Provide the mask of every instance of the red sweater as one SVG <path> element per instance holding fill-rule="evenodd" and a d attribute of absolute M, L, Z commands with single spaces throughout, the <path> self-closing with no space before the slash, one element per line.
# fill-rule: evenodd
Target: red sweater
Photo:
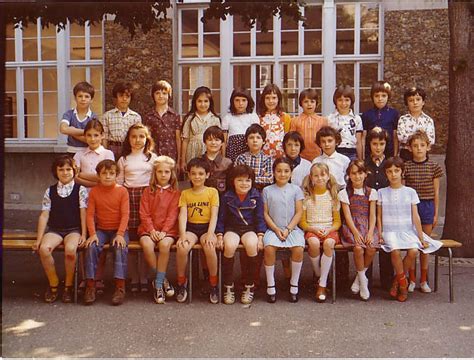
<path fill-rule="evenodd" d="M 117 231 L 117 234 L 123 236 L 125 231 L 126 231 L 129 219 L 129 197 L 127 189 L 120 185 L 111 186 L 107 187 L 99 184 L 91 189 L 89 195 L 89 199 L 87 211 L 87 226 L 90 237 L 96 233 L 96 227 L 101 230 L 110 230 Z"/>
<path fill-rule="evenodd" d="M 178 219 L 179 209 L 178 204 L 180 196 L 180 192 L 170 187 L 166 189 L 157 189 L 153 194 L 148 186 L 147 187 L 143 192 L 140 205 L 140 225 L 138 229 L 138 234 L 140 235 L 149 233 L 153 230 L 164 232 L 170 236 L 176 237 L 179 235 L 178 224 Z"/>

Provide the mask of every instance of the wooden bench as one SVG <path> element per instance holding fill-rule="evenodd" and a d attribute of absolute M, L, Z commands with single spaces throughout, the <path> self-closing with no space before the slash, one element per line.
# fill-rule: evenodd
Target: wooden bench
<path fill-rule="evenodd" d="M 443 244 L 442 248 L 435 253 L 434 293 L 438 291 L 439 271 L 439 252 L 443 249 L 447 249 L 449 261 L 448 265 L 449 293 L 449 302 L 454 302 L 453 264 L 453 258 L 452 249 L 463 247 L 461 243 L 454 240 L 440 240 Z M 13 232 L 3 233 L 2 242 L 3 249 L 8 250 L 31 250 L 33 244 L 36 239 L 36 232 L 24 232 Z M 188 268 L 188 301 L 192 302 L 193 275 L 192 277 L 193 251 L 202 250 L 201 244 L 196 244 L 193 248 L 189 255 Z M 332 302 L 335 303 L 336 299 L 336 268 L 335 261 L 337 252 L 347 252 L 351 250 L 340 245 L 336 245 L 332 262 Z M 141 247 L 138 242 L 133 241 L 129 243 L 129 251 L 140 251 Z M 222 278 L 221 260 L 222 252 L 218 251 L 218 279 Z M 76 263 L 75 282 L 75 293 L 74 298 L 77 303 L 77 265 Z M 219 286 L 219 301 L 221 301 L 221 286 Z M 241 251 L 245 248 L 241 245 L 237 248 Z M 172 245 L 172 251 L 176 251 L 176 246 Z M 62 245 L 57 249 L 63 249 Z M 104 248 L 108 248 L 107 244 Z"/>

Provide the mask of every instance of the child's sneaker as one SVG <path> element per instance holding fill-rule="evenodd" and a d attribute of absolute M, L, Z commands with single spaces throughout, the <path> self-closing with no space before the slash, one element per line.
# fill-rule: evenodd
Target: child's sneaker
<path fill-rule="evenodd" d="M 166 297 L 170 297 L 174 296 L 175 292 L 174 288 L 171 284 L 167 278 L 165 278 L 163 282 L 163 288 L 166 295 Z"/>
<path fill-rule="evenodd" d="M 408 287 L 408 291 L 409 293 L 413 293 L 415 289 L 416 285 L 416 283 L 412 281 L 410 281 L 410 283 Z"/>
<path fill-rule="evenodd" d="M 241 303 L 244 304 L 250 304 L 253 302 L 254 294 L 254 285 L 245 285 L 245 289 L 242 294 L 241 297 Z"/>
<path fill-rule="evenodd" d="M 370 297 L 370 292 L 368 288 L 368 280 L 366 276 L 364 275 L 362 275 L 359 280 L 360 292 L 360 298 L 365 301 L 367 301 Z"/>
<path fill-rule="evenodd" d="M 216 286 L 211 286 L 210 288 L 210 292 L 209 299 L 212 304 L 217 304 L 219 301 L 219 294 L 218 287 Z"/>
<path fill-rule="evenodd" d="M 154 299 L 157 304 L 164 304 L 165 302 L 165 293 L 163 289 L 164 288 L 160 286 L 158 287 L 157 288 L 155 284 L 154 289 Z"/>
<path fill-rule="evenodd" d="M 358 274 L 357 274 L 354 281 L 351 286 L 351 292 L 355 295 L 357 295 L 359 293 L 360 289 L 359 278 Z"/>
<path fill-rule="evenodd" d="M 177 302 L 182 303 L 184 303 L 187 299 L 188 294 L 187 291 L 187 281 L 185 284 L 181 285 L 178 284 L 176 291 L 177 291 L 177 295 L 176 298 Z"/>
<path fill-rule="evenodd" d="M 235 299 L 234 284 L 230 285 L 224 285 L 225 289 L 223 300 L 225 304 L 233 304 L 235 303 Z"/>
<path fill-rule="evenodd" d="M 420 284 L 420 291 L 424 293 L 431 293 L 432 290 L 431 289 L 426 281 L 421 283 Z"/>

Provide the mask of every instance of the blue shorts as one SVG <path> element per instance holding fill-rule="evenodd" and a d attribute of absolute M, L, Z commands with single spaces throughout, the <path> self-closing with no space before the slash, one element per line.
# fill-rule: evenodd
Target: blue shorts
<path fill-rule="evenodd" d="M 424 225 L 428 225 L 433 224 L 434 220 L 435 211 L 434 200 L 420 200 L 420 203 L 417 204 L 418 212 L 421 220 L 421 224 Z"/>
<path fill-rule="evenodd" d="M 185 230 L 195 234 L 198 238 L 199 239 L 203 234 L 207 233 L 209 227 L 209 223 L 200 224 L 194 223 L 190 223 L 188 222 Z"/>

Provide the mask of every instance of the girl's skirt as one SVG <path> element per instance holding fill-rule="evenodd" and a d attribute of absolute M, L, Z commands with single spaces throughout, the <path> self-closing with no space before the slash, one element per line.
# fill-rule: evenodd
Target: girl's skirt
<path fill-rule="evenodd" d="M 431 238 L 427 235 L 423 233 L 423 239 L 430 245 L 425 249 L 419 240 L 415 230 L 410 231 L 400 232 L 383 232 L 382 236 L 384 241 L 381 247 L 385 252 L 390 252 L 395 250 L 417 249 L 426 254 L 432 253 L 438 250 L 443 244 L 439 241 L 435 240 Z"/>
<path fill-rule="evenodd" d="M 265 232 L 263 240 L 265 246 L 273 246 L 281 248 L 290 248 L 300 246 L 304 247 L 305 245 L 304 232 L 300 228 L 296 227 L 288 236 L 285 241 L 281 241 L 278 237 L 273 231 L 269 229 Z"/>

